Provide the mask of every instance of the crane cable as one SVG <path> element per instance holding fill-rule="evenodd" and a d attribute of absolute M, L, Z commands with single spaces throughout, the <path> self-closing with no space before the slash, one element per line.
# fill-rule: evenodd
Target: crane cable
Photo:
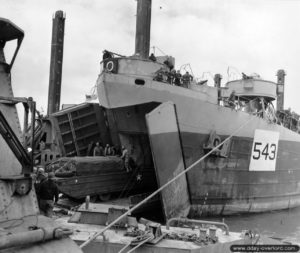
<path fill-rule="evenodd" d="M 231 135 L 227 137 L 224 141 L 219 144 L 206 154 L 200 158 L 191 165 L 186 169 L 181 172 L 172 179 L 165 184 L 159 188 L 146 198 L 119 217 L 108 225 L 103 229 L 95 234 L 80 245 L 80 248 L 82 248 L 89 244 L 91 242 L 100 235 L 101 235 L 106 231 L 113 226 L 119 221 L 126 217 L 129 214 L 138 208 L 149 200 L 168 186 L 180 177 L 185 174 L 189 171 L 196 165 L 206 158 L 207 157 L 212 153 L 218 149 L 226 142 L 236 134 L 242 129 L 249 124 L 252 120 L 256 118 L 251 115 L 249 115 L 251 118 L 241 125 L 235 130 L 231 133 Z"/>

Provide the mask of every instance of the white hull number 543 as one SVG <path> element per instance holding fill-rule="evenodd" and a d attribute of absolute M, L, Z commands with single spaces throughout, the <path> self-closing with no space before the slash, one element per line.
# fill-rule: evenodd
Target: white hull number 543
<path fill-rule="evenodd" d="M 255 132 L 250 161 L 249 171 L 275 171 L 277 154 L 278 147 L 279 133 L 279 132 L 270 131 L 258 129 L 256 129 Z"/>

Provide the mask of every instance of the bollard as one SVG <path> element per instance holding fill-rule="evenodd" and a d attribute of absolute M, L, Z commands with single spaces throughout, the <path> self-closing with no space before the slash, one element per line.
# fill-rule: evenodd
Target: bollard
<path fill-rule="evenodd" d="M 211 226 L 210 228 L 209 226 L 209 234 L 210 238 L 215 238 L 216 236 L 216 232 L 217 228 L 215 226 Z"/>
<path fill-rule="evenodd" d="M 200 238 L 205 239 L 207 235 L 207 230 L 204 228 L 200 228 Z"/>

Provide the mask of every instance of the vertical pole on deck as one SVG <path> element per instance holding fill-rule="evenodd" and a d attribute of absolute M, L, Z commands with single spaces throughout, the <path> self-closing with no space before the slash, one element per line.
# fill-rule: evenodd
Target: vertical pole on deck
<path fill-rule="evenodd" d="M 277 110 L 279 111 L 284 110 L 284 93 L 285 75 L 286 75 L 285 71 L 281 69 L 277 71 Z"/>
<path fill-rule="evenodd" d="M 53 19 L 52 35 L 51 52 L 50 72 L 49 79 L 48 104 L 48 108 L 47 113 L 48 115 L 58 111 L 60 106 L 61 86 L 62 73 L 63 53 L 64 36 L 65 18 L 65 14 L 61 11 L 56 11 L 55 15 Z"/>
<path fill-rule="evenodd" d="M 214 77 L 214 85 L 217 89 L 218 87 L 218 103 L 220 106 L 221 96 L 221 85 L 222 75 L 220 74 L 215 74 Z"/>
<path fill-rule="evenodd" d="M 150 38 L 151 16 L 151 0 L 137 0 L 137 7 L 136 24 L 136 28 L 135 49 L 135 54 L 140 56 L 140 57 L 145 59 L 149 57 L 150 45 Z"/>

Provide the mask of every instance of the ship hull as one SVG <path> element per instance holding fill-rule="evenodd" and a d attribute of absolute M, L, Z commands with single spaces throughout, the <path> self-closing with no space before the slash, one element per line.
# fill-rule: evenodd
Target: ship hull
<path fill-rule="evenodd" d="M 300 172 L 298 168 L 299 160 L 295 156 L 288 158 L 286 154 L 290 148 L 295 154 L 300 148 L 299 143 L 280 141 L 279 146 L 277 166 L 275 172 L 263 171 L 249 171 L 249 163 L 253 139 L 242 137 L 235 137 L 231 145 L 229 156 L 225 158 L 210 156 L 192 168 L 187 174 L 187 179 L 191 206 L 190 213 L 190 217 L 198 217 L 212 215 L 228 215 L 242 213 L 253 213 L 284 209 L 300 206 L 300 192 L 299 185 Z M 186 166 L 188 167 L 202 157 L 204 153 L 200 154 L 199 143 L 205 143 L 208 137 L 204 134 L 191 133 L 181 132 Z M 166 142 L 170 148 L 173 144 L 175 133 L 164 133 L 151 136 L 152 142 L 161 143 L 155 147 L 166 148 Z M 155 152 L 163 153 L 162 149 Z M 224 139 L 228 136 L 221 136 Z"/>
<path fill-rule="evenodd" d="M 221 215 L 258 212 L 290 208 L 300 205 L 300 138 L 299 134 L 283 127 L 256 116 L 240 111 L 218 105 L 207 98 L 200 92 L 199 98 L 192 90 L 151 81 L 143 86 L 133 85 L 127 77 L 120 78 L 116 75 L 109 75 L 101 77 L 98 81 L 98 92 L 100 103 L 108 108 L 124 108 L 131 106 L 140 107 L 143 103 L 152 102 L 163 103 L 171 100 L 176 107 L 179 129 L 186 168 L 202 157 L 205 153 L 204 147 L 207 143 L 211 132 L 214 131 L 223 140 L 234 133 L 226 157 L 210 156 L 190 170 L 186 176 L 191 207 L 190 212 L 191 216 Z M 278 133 L 279 135 L 277 156 L 274 171 L 264 171 L 264 167 L 259 171 L 250 171 L 250 164 L 252 147 L 256 129 Z M 172 146 L 172 141 L 177 133 L 173 132 L 158 132 L 150 136 L 153 143 L 157 142 L 155 146 L 164 149 Z M 156 174 L 161 170 L 156 167 Z M 160 154 L 159 149 L 155 153 Z M 240 127 L 239 131 L 235 132 Z"/>

